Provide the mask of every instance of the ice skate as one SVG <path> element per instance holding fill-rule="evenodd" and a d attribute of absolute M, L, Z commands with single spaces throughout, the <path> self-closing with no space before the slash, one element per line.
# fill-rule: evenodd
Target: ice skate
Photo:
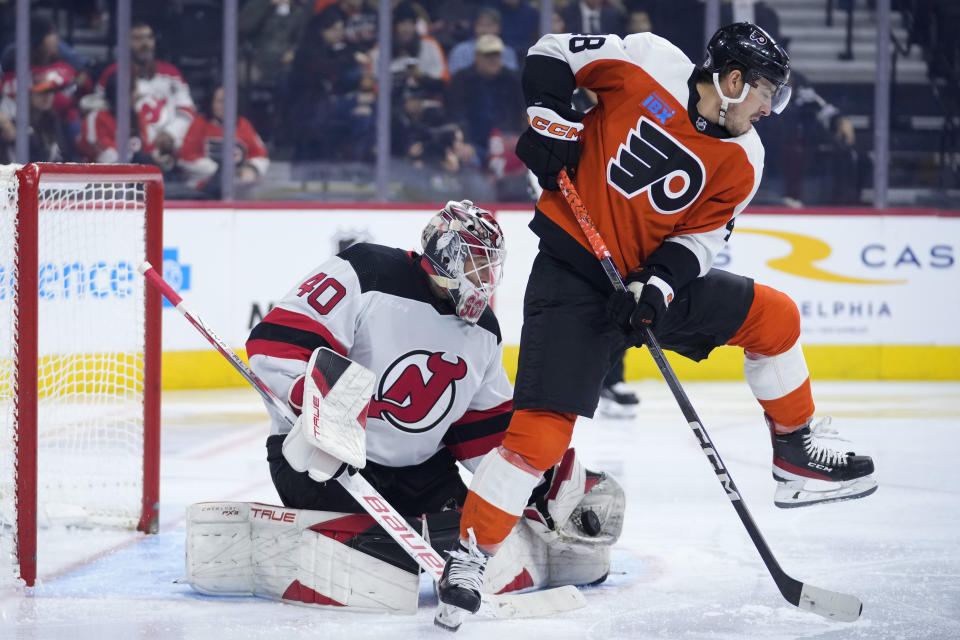
<path fill-rule="evenodd" d="M 609 386 L 603 386 L 601 390 L 598 411 L 601 416 L 609 418 L 622 419 L 631 419 L 636 416 L 639 403 L 639 399 L 626 383 L 621 381 Z"/>
<path fill-rule="evenodd" d="M 812 421 L 800 429 L 788 434 L 776 434 L 771 420 L 765 416 L 772 437 L 773 447 L 773 476 L 777 483 L 774 501 L 776 506 L 782 508 L 793 508 L 814 504 L 862 498 L 876 492 L 877 482 L 872 476 L 874 465 L 871 457 L 850 452 L 843 452 L 824 446 L 820 441 L 826 433 L 836 433 L 828 429 L 831 419 L 827 417 Z"/>
<path fill-rule="evenodd" d="M 439 603 L 434 622 L 439 627 L 455 632 L 462 623 L 467 613 L 477 613 L 481 604 L 481 590 L 484 572 L 489 556 L 477 547 L 472 528 L 468 530 L 469 539 L 465 542 L 461 540 L 457 548 L 449 552 L 449 556 L 437 588 Z"/>

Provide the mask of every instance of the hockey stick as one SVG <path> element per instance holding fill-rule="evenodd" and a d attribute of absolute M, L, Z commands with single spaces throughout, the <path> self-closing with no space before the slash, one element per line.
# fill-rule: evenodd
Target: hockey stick
<path fill-rule="evenodd" d="M 414 561 L 437 582 L 441 577 L 445 562 L 423 538 L 359 473 L 343 473 L 336 479 Z M 240 374 L 292 427 L 296 419 L 290 407 L 273 392 L 245 362 L 194 313 L 186 306 L 183 300 L 176 292 L 147 261 L 140 265 L 139 270 L 150 284 L 158 289 L 176 308 L 234 367 Z M 585 598 L 573 585 L 520 594 L 482 594 L 487 610 L 496 618 L 512 618 L 544 616 L 585 607 Z"/>
<path fill-rule="evenodd" d="M 793 605 L 833 620 L 851 622 L 858 619 L 862 610 L 862 602 L 855 596 L 827 590 L 799 581 L 786 574 L 780 566 L 759 530 L 721 458 L 651 330 L 644 328 L 644 341 L 700 445 L 771 575 L 784 598 Z M 626 290 L 623 280 L 612 261 L 610 252 L 595 227 L 580 197 L 565 170 L 561 170 L 558 179 L 558 183 L 580 226 L 615 290 Z"/>

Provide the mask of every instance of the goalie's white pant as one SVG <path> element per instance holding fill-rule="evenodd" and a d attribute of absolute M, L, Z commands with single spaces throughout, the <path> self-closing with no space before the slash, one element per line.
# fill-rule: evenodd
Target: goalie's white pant
<path fill-rule="evenodd" d="M 198 503 L 188 508 L 186 539 L 186 581 L 199 592 L 211 595 L 253 595 L 300 605 L 337 607 L 364 611 L 417 612 L 420 574 L 414 569 L 400 568 L 403 552 L 397 547 L 398 558 L 382 559 L 337 540 L 354 537 L 374 524 L 367 515 L 291 509 L 254 502 Z M 571 584 L 589 584 L 602 578 L 609 572 L 609 545 L 579 545 L 560 542 L 547 543 L 522 519 L 488 566 L 483 590 L 491 594 Z"/>

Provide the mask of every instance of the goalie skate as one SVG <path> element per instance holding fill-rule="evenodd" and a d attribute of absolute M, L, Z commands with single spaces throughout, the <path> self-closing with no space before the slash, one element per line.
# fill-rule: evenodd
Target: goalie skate
<path fill-rule="evenodd" d="M 865 497 L 875 492 L 877 488 L 877 482 L 872 476 L 874 469 L 872 458 L 850 452 L 845 453 L 824 446 L 820 441 L 821 437 L 837 432 L 828 429 L 831 418 L 825 417 L 788 434 L 777 434 L 770 419 L 765 416 L 773 441 L 773 476 L 777 483 L 774 500 L 776 506 L 782 508 L 792 508 L 824 503 L 855 499 Z"/>

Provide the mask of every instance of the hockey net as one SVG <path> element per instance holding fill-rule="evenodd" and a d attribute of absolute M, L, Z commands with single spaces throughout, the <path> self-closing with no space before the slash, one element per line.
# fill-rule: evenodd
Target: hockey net
<path fill-rule="evenodd" d="M 156 532 L 159 467 L 159 298 L 147 289 L 136 268 L 142 261 L 162 262 L 162 182 L 156 169 L 136 166 L 31 164 L 24 167 L 0 167 L 0 540 L 0 586 L 20 579 L 31 586 L 36 578 L 37 528 L 52 525 L 135 528 Z"/>

